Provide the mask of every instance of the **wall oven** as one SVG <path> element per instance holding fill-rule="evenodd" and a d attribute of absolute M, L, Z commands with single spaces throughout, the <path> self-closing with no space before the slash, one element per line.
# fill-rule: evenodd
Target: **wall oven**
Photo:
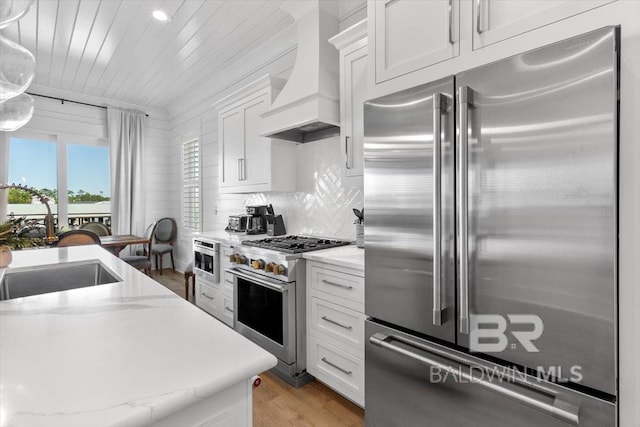
<path fill-rule="evenodd" d="M 193 239 L 193 249 L 194 253 L 193 264 L 194 274 L 199 278 L 209 282 L 218 283 L 219 281 L 220 256 L 219 243 L 198 239 Z"/>

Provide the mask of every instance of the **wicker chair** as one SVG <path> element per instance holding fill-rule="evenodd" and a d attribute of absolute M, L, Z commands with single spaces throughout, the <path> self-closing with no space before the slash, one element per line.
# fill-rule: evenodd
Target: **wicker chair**
<path fill-rule="evenodd" d="M 125 255 L 120 257 L 121 259 L 137 269 L 142 270 L 151 278 L 152 263 L 151 259 L 151 255 L 153 247 L 153 236 L 155 232 L 157 225 L 156 221 L 148 226 L 144 233 L 144 237 L 150 241 L 143 250 L 141 255 Z"/>
<path fill-rule="evenodd" d="M 57 247 L 61 247 L 76 246 L 96 244 L 100 245 L 101 243 L 99 236 L 95 233 L 91 231 L 85 230 L 71 230 L 73 231 L 66 232 L 60 235 L 55 245 Z"/>

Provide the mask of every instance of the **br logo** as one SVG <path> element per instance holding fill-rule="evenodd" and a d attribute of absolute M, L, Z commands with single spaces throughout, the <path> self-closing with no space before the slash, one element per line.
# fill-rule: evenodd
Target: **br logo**
<path fill-rule="evenodd" d="M 539 352 L 538 348 L 532 343 L 543 334 L 544 326 L 542 320 L 539 316 L 530 314 L 526 315 L 509 314 L 506 317 L 498 314 L 479 314 L 470 316 L 470 333 L 469 337 L 470 341 L 469 347 L 472 352 L 481 352 L 485 353 L 502 352 L 510 345 L 507 333 L 511 335 L 529 352 Z M 510 325 L 522 325 L 526 324 L 532 326 L 532 330 L 522 331 L 508 331 Z M 511 343 L 511 348 L 515 348 L 517 343 Z"/>

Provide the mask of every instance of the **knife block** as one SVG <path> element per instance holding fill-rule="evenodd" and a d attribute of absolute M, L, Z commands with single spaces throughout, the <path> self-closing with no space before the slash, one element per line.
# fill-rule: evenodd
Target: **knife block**
<path fill-rule="evenodd" d="M 274 236 L 285 235 L 286 231 L 282 215 L 266 215 L 267 229 L 267 236 Z"/>

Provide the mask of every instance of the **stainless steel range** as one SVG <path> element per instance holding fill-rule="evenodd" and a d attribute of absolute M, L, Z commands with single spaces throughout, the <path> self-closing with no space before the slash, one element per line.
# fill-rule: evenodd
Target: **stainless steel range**
<path fill-rule="evenodd" d="M 305 262 L 301 259 L 304 252 L 352 244 L 348 241 L 334 240 L 293 235 L 259 240 L 243 241 L 241 245 L 234 247 L 234 253 L 229 257 L 233 267 L 226 271 L 234 275 L 234 329 L 276 356 L 279 364 L 272 370 L 295 387 L 300 387 L 314 378 L 306 372 L 306 352 L 305 325 L 306 319 L 305 290 Z"/>

